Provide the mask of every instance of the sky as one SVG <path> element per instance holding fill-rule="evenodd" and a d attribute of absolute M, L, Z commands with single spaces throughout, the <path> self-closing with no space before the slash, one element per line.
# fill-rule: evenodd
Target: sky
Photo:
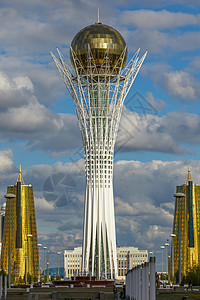
<path fill-rule="evenodd" d="M 200 5 L 198 0 L 168 0 L 118 1 L 105 0 L 51 0 L 45 1 L 1 0 L 0 5 L 0 198 L 3 204 L 7 186 L 16 182 L 19 167 L 21 163 L 24 182 L 33 185 L 34 190 L 37 225 L 39 242 L 48 247 L 50 254 L 50 267 L 57 266 L 56 252 L 82 245 L 85 181 L 82 143 L 73 103 L 50 55 L 50 50 L 56 55 L 56 46 L 69 61 L 69 49 L 72 39 L 80 29 L 97 22 L 97 11 L 99 6 L 100 14 L 100 21 L 117 29 L 122 34 L 127 44 L 129 61 L 139 47 L 141 57 L 147 49 L 148 54 L 138 75 L 125 101 L 116 144 L 114 167 L 114 190 L 117 242 L 118 246 L 135 246 L 142 250 L 154 251 L 157 259 L 157 271 L 161 270 L 161 253 L 160 246 L 164 244 L 172 232 L 174 209 L 174 193 L 177 185 L 184 184 L 187 176 L 187 168 L 190 163 L 192 177 L 195 183 L 200 184 L 200 115 Z M 41 261 L 44 256 L 41 250 Z"/>

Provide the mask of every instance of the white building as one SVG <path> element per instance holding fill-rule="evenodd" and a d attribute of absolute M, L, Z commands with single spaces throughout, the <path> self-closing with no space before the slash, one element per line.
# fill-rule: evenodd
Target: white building
<path fill-rule="evenodd" d="M 117 247 L 117 254 L 118 274 L 118 280 L 125 280 L 125 277 L 128 270 L 133 268 L 134 267 L 143 263 L 148 262 L 148 250 L 139 250 L 138 248 L 134 247 Z"/>
<path fill-rule="evenodd" d="M 77 247 L 73 249 L 75 250 L 65 250 L 64 253 L 64 277 L 68 279 L 71 279 L 72 275 L 73 277 L 76 272 L 76 276 L 77 275 L 81 273 L 81 269 L 82 251 L 82 247 Z"/>
<path fill-rule="evenodd" d="M 128 270 L 138 265 L 140 265 L 145 262 L 148 262 L 148 250 L 139 250 L 138 248 L 134 247 L 117 247 L 117 253 L 118 279 L 121 280 L 125 280 L 125 276 Z M 64 253 L 64 268 L 65 278 L 70 279 L 76 272 L 76 275 L 81 274 L 81 267 L 82 251 L 82 247 L 78 247 L 73 250 L 65 250 Z"/>

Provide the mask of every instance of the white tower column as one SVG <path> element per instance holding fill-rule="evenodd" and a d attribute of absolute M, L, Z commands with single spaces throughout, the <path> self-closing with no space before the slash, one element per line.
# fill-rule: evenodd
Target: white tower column
<path fill-rule="evenodd" d="M 139 50 L 123 70 L 126 58 L 126 46 L 121 53 L 113 69 L 109 55 L 109 45 L 105 51 L 101 66 L 96 65 L 100 61 L 92 57 L 92 51 L 88 44 L 87 58 L 82 64 L 76 53 L 71 46 L 71 59 L 74 69 L 69 66 L 58 49 L 59 60 L 51 53 L 53 59 L 73 99 L 81 132 L 85 154 L 85 171 L 86 179 L 85 202 L 84 228 L 83 239 L 82 266 L 82 273 L 91 273 L 98 278 L 102 275 L 106 278 L 117 278 L 117 262 L 115 221 L 113 191 L 113 164 L 114 148 L 124 100 L 131 87 L 138 72 L 145 58 L 146 52 L 139 61 L 138 54 Z M 92 25 L 96 28 L 100 25 L 103 29 L 107 26 L 99 24 Z M 77 34 L 78 40 L 82 42 L 81 38 Z"/>

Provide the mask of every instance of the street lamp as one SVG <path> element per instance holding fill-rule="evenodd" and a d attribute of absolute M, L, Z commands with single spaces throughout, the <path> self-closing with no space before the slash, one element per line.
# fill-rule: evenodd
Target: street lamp
<path fill-rule="evenodd" d="M 25 255 L 25 282 L 27 286 L 27 255 Z"/>
<path fill-rule="evenodd" d="M 172 279 L 173 281 L 174 273 L 174 239 L 176 236 L 176 234 L 172 234 L 174 233 L 170 234 L 171 239 L 172 238 L 171 244 L 171 248 L 172 254 L 171 252 L 172 258 Z"/>
<path fill-rule="evenodd" d="M 33 236 L 32 234 L 27 234 L 27 238 L 29 246 L 29 252 L 28 250 L 29 256 L 29 277 L 30 275 L 30 238 L 34 237 Z"/>
<path fill-rule="evenodd" d="M 59 256 L 61 253 L 62 252 L 57 252 L 58 256 L 58 277 L 59 275 Z"/>
<path fill-rule="evenodd" d="M 165 242 L 166 256 L 166 273 L 167 275 L 169 271 L 168 268 L 168 246 L 170 245 L 168 241 L 170 240 L 167 240 L 166 244 Z"/>
<path fill-rule="evenodd" d="M 47 252 L 47 282 L 49 279 L 49 249 Z"/>
<path fill-rule="evenodd" d="M 40 272 L 41 274 L 40 269 L 40 251 L 39 250 L 41 246 L 42 248 L 42 244 L 39 243 L 38 245 L 37 243 L 39 255 L 38 268 L 38 280 L 40 283 Z"/>
<path fill-rule="evenodd" d="M 178 201 L 179 205 L 179 223 L 178 230 L 179 246 L 179 286 L 181 283 L 181 218 L 180 203 L 180 199 L 186 196 L 185 195 L 184 193 L 175 193 L 174 196 Z"/>
<path fill-rule="evenodd" d="M 151 258 L 152 255 L 153 257 L 153 251 L 151 251 L 149 253 Z"/>
<path fill-rule="evenodd" d="M 160 246 L 162 254 L 162 274 L 163 272 L 163 249 L 165 249 L 165 246 Z"/>
<path fill-rule="evenodd" d="M 11 272 L 11 200 L 17 197 L 16 196 L 16 195 L 9 193 L 7 193 L 4 197 L 9 200 L 9 250 L 8 267 L 8 286 L 10 289 L 10 280 L 11 276 L 10 278 Z"/>
<path fill-rule="evenodd" d="M 45 252 L 47 248 L 46 246 L 43 247 L 44 251 L 44 280 L 45 278 Z"/>

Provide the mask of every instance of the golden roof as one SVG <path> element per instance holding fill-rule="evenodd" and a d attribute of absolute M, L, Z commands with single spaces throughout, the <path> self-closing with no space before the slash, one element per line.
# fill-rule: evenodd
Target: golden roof
<path fill-rule="evenodd" d="M 88 44 L 90 48 L 97 68 L 98 70 L 101 66 L 108 47 L 109 51 L 109 56 L 110 70 L 112 70 L 116 64 L 121 54 L 126 46 L 124 39 L 118 31 L 111 27 L 100 23 L 96 23 L 96 24 L 88 26 L 84 28 L 78 32 L 72 41 L 71 46 L 75 52 L 82 64 L 85 70 L 87 66 L 88 50 Z M 127 56 L 127 50 L 126 53 L 123 65 L 124 66 L 126 62 Z M 73 60 L 71 54 L 71 61 L 74 66 Z"/>
<path fill-rule="evenodd" d="M 24 183 L 21 172 L 21 165 L 19 165 L 19 172 L 17 180 L 17 182 L 21 182 L 23 185 Z"/>

